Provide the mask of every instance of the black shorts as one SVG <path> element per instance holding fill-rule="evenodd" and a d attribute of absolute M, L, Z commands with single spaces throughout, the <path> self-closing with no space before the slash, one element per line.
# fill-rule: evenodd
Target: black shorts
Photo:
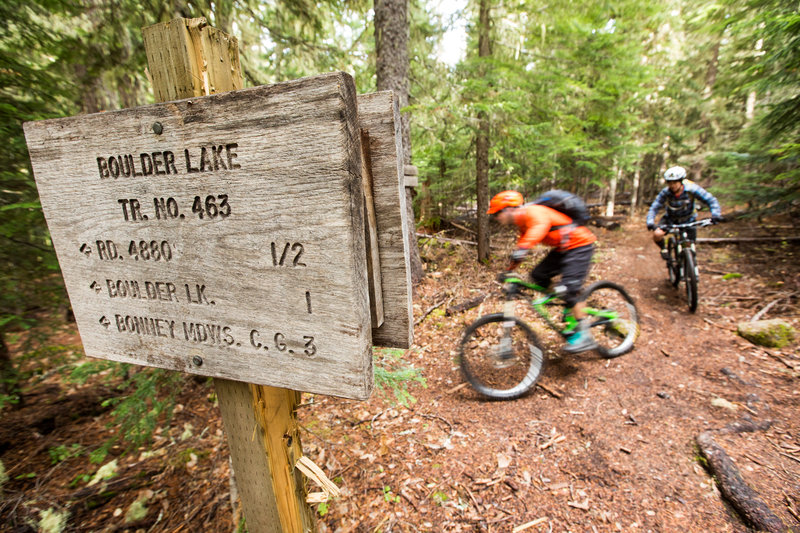
<path fill-rule="evenodd" d="M 594 243 L 584 246 L 564 251 L 553 250 L 532 270 L 530 275 L 533 282 L 544 287 L 549 286 L 553 277 L 561 273 L 561 284 L 566 287 L 566 293 L 563 298 L 570 307 L 574 306 L 580 293 L 589 271 L 594 250 Z"/>

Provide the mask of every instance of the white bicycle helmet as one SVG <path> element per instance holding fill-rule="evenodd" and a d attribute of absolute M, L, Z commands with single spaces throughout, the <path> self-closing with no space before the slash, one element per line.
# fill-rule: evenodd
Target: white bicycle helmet
<path fill-rule="evenodd" d="M 665 181 L 669 182 L 674 181 L 680 181 L 686 178 L 686 171 L 683 167 L 679 166 L 675 166 L 670 168 L 665 171 L 664 176 Z"/>

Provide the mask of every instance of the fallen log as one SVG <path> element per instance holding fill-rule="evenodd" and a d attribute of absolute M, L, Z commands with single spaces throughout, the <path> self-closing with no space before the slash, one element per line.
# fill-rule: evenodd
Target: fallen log
<path fill-rule="evenodd" d="M 747 524 L 758 530 L 773 533 L 787 533 L 791 530 L 779 519 L 760 498 L 757 493 L 744 482 L 738 470 L 724 450 L 714 441 L 711 431 L 706 431 L 697 436 L 696 441 L 711 473 L 714 477 L 722 495 L 732 506 Z M 759 429 L 759 425 L 751 427 L 727 428 L 727 432 L 738 432 Z"/>
<path fill-rule="evenodd" d="M 417 319 L 414 323 L 415 326 L 421 323 L 428 316 L 435 310 L 445 304 L 450 302 L 454 298 L 450 297 L 449 299 L 445 298 L 443 299 L 426 310 L 421 317 Z"/>
<path fill-rule="evenodd" d="M 433 239 L 438 241 L 451 243 L 460 245 L 464 245 L 477 246 L 478 243 L 473 241 L 464 240 L 448 238 L 430 234 L 418 232 L 415 235 L 419 238 L 429 239 Z M 489 245 L 491 249 L 501 249 L 501 247 L 493 245 Z"/>
<path fill-rule="evenodd" d="M 449 316 L 471 309 L 477 306 L 485 300 L 486 295 L 480 295 L 480 296 L 453 306 L 446 307 L 445 315 Z"/>
<path fill-rule="evenodd" d="M 729 244 L 755 242 L 779 242 L 788 241 L 792 242 L 796 241 L 800 241 L 800 236 L 775 237 L 773 236 L 765 236 L 761 237 L 741 237 L 699 238 L 695 239 L 697 243 L 714 244 Z"/>
<path fill-rule="evenodd" d="M 589 220 L 591 224 L 598 227 L 610 230 L 614 230 L 620 228 L 620 221 L 627 217 L 593 217 Z"/>

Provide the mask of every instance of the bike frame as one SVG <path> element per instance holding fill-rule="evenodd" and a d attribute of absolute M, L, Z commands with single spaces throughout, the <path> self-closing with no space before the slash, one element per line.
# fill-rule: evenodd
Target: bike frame
<path fill-rule="evenodd" d="M 714 223 L 709 218 L 686 223 L 680 224 L 663 224 L 659 227 L 666 232 L 665 241 L 667 252 L 666 260 L 670 281 L 676 288 L 683 280 L 686 290 L 687 301 L 690 312 L 695 312 L 698 305 L 698 275 L 699 271 L 696 258 L 695 240 L 689 237 L 689 228 L 708 226 Z"/>
<path fill-rule="evenodd" d="M 569 309 L 563 301 L 553 304 L 562 308 L 562 312 L 566 326 L 563 330 L 554 320 L 551 314 L 546 307 L 562 296 L 559 292 L 547 293 L 546 289 L 534 283 L 530 283 L 515 277 L 510 277 L 505 280 L 504 292 L 506 296 L 506 302 L 504 308 L 504 316 L 508 318 L 515 316 L 514 299 L 524 299 L 538 315 L 544 320 L 548 327 L 566 339 L 575 331 L 578 325 L 578 321 L 572 314 L 568 313 Z M 583 310 L 588 316 L 596 318 L 592 325 L 600 325 L 618 319 L 616 311 L 591 308 L 587 306 Z M 520 289 L 526 289 L 545 294 L 541 297 L 534 298 L 523 293 Z"/>
<path fill-rule="evenodd" d="M 705 227 L 713 224 L 710 219 L 703 219 L 681 224 L 663 224 L 658 227 L 666 232 L 665 238 L 676 238 L 677 252 L 679 258 L 683 252 L 684 248 L 688 243 L 693 256 L 696 254 L 695 245 L 695 240 L 689 239 L 687 229 L 695 227 Z M 682 264 L 677 265 L 682 268 Z"/>

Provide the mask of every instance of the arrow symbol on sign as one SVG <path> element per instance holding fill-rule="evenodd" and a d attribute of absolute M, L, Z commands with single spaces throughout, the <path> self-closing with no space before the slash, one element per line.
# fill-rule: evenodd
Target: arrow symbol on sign
<path fill-rule="evenodd" d="M 84 243 L 80 248 L 80 251 L 86 255 L 87 257 L 91 255 L 91 250 L 90 246 Z"/>
<path fill-rule="evenodd" d="M 99 321 L 101 325 L 102 325 L 106 328 L 108 328 L 110 324 L 110 322 L 104 315 Z"/>
<path fill-rule="evenodd" d="M 89 288 L 95 290 L 96 293 L 99 293 L 101 290 L 101 288 L 99 284 L 95 281 L 93 281 Z"/>

